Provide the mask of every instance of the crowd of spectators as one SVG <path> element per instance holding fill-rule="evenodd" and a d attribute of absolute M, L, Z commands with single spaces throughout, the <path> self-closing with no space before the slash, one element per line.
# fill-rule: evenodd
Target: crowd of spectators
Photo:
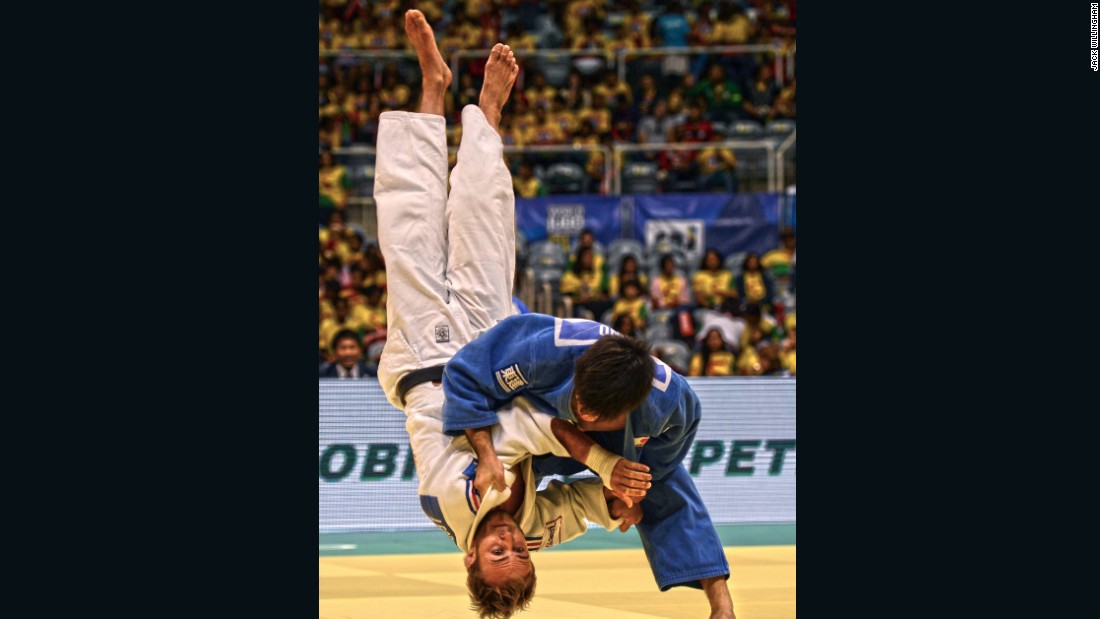
<path fill-rule="evenodd" d="M 681 373 L 693 376 L 756 375 L 795 375 L 795 345 L 796 245 L 793 230 L 784 229 L 779 246 L 761 255 L 750 251 L 730 258 L 713 249 L 706 250 L 698 264 L 688 264 L 680 254 L 668 253 L 641 256 L 641 261 L 653 264 L 648 274 L 636 255 L 627 252 L 613 264 L 604 264 L 593 257 L 602 257 L 603 248 L 591 241 L 591 232 L 585 232 L 572 251 L 571 266 L 567 266 L 556 291 L 564 301 L 562 312 L 574 317 L 599 320 L 623 333 L 652 342 L 656 353 Z"/>
<path fill-rule="evenodd" d="M 414 6 L 425 13 L 439 37 L 440 50 L 448 60 L 462 50 L 486 50 L 499 40 L 520 51 L 521 72 L 499 126 L 507 146 L 609 146 L 616 143 L 647 144 L 670 142 L 707 144 L 728 138 L 728 129 L 738 120 L 768 121 L 796 118 L 796 79 L 777 83 L 770 53 L 700 53 L 627 57 L 627 79 L 620 82 L 614 61 L 619 50 L 762 44 L 776 46 L 785 53 L 795 41 L 795 0 L 716 0 L 660 2 L 635 0 L 380 0 L 321 0 L 319 15 L 319 141 L 322 152 L 354 144 L 373 146 L 381 112 L 415 108 L 420 95 L 416 58 L 364 57 L 340 51 L 412 51 L 403 30 L 403 11 Z M 687 151 L 666 150 L 633 154 L 631 159 L 657 164 L 661 191 L 738 191 L 738 160 L 733 150 L 715 145 Z M 587 150 L 571 154 L 543 153 L 508 159 L 515 175 L 528 163 L 527 182 L 516 186 L 521 197 L 545 195 L 547 166 L 566 161 L 584 168 L 586 191 L 607 189 L 603 151 Z M 454 88 L 447 93 L 446 106 L 451 144 L 458 144 L 461 107 L 477 101 L 485 58 L 462 56 Z M 584 54 L 523 57 L 523 50 L 569 49 Z"/>
<path fill-rule="evenodd" d="M 374 146 L 381 112 L 416 109 L 420 81 L 415 55 L 363 57 L 353 51 L 413 52 L 404 33 L 404 11 L 419 8 L 432 24 L 444 59 L 464 50 L 485 50 L 501 40 L 520 52 L 521 73 L 499 124 L 505 146 L 599 146 L 665 143 L 698 144 L 698 149 L 637 152 L 626 161 L 648 163 L 657 167 L 658 191 L 736 192 L 740 189 L 737 154 L 722 145 L 732 124 L 746 119 L 760 123 L 796 118 L 796 79 L 777 82 L 771 55 L 760 53 L 697 53 L 627 56 L 627 80 L 620 81 L 614 62 L 620 50 L 766 44 L 787 52 L 795 42 L 795 0 L 417 0 L 320 0 L 319 21 L 319 360 L 322 376 L 359 378 L 372 375 L 386 335 L 385 261 L 375 241 L 348 223 L 345 210 L 356 183 L 334 150 L 350 145 Z M 787 313 L 774 288 L 793 293 L 793 234 L 784 236 L 783 244 L 762 256 L 746 256 L 736 274 L 727 269 L 722 255 L 709 251 L 699 265 L 679 265 L 672 256 L 630 257 L 610 266 L 590 236 L 579 243 L 562 274 L 557 292 L 570 300 L 573 314 L 607 322 L 623 334 L 650 339 L 672 326 L 670 337 L 690 347 L 691 358 L 672 363 L 679 372 L 694 375 L 795 374 L 794 313 Z M 508 157 L 517 198 L 548 195 L 547 170 L 555 164 L 572 163 L 582 170 L 587 191 L 607 189 L 603 151 L 577 149 L 570 153 L 536 153 Z M 478 100 L 486 59 L 463 55 L 446 100 L 449 144 L 457 146 L 461 137 L 461 108 Z M 523 57 L 523 50 L 570 49 L 580 54 Z"/>
<path fill-rule="evenodd" d="M 685 264 L 672 252 L 651 257 L 626 254 L 611 265 L 590 231 L 583 231 L 556 283 L 558 298 L 568 301 L 553 308 L 556 315 L 600 320 L 622 334 L 651 342 L 655 354 L 681 373 L 691 376 L 796 375 L 796 315 L 794 311 L 796 251 L 794 231 L 785 229 L 778 246 L 761 255 L 748 251 L 733 264 L 718 251 L 708 248 L 698 265 Z M 360 230 L 347 225 L 342 211 L 334 210 L 319 234 L 319 360 L 322 377 L 355 378 L 373 376 L 386 336 L 386 289 L 385 262 L 376 242 Z M 525 313 L 529 309 L 517 298 L 517 311 Z M 516 255 L 521 271 L 525 262 L 523 255 Z M 656 267 L 650 272 L 644 265 L 652 260 Z M 346 341 L 354 337 L 355 348 Z"/>

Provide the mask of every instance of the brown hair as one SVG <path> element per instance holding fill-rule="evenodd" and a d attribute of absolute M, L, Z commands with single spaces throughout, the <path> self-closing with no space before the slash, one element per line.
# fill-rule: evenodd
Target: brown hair
<path fill-rule="evenodd" d="M 649 394 L 655 374 L 655 365 L 652 359 L 649 345 L 643 341 L 619 335 L 607 335 L 602 337 L 577 359 L 575 366 L 574 387 L 575 394 L 587 411 L 596 415 L 598 419 L 614 419 L 638 407 Z"/>
<path fill-rule="evenodd" d="M 491 586 L 484 581 L 479 562 L 475 560 L 468 571 L 467 584 L 471 601 L 471 609 L 477 612 L 480 619 L 508 619 L 514 614 L 527 608 L 534 594 L 536 583 L 535 567 L 532 562 L 530 573 L 523 578 L 511 581 L 500 587 Z"/>

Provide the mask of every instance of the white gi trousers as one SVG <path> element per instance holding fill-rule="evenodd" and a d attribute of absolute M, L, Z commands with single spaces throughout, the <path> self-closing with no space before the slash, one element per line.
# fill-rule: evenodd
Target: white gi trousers
<path fill-rule="evenodd" d="M 386 259 L 388 337 L 379 365 L 379 380 L 390 402 L 399 409 L 404 408 L 396 392 L 397 381 L 409 371 L 446 363 L 461 346 L 513 313 L 512 292 L 515 268 L 515 220 L 512 178 L 502 159 L 502 141 L 478 107 L 470 104 L 462 110 L 463 134 L 448 196 L 447 185 L 448 161 L 444 118 L 437 115 L 387 111 L 380 116 L 374 197 L 376 202 L 380 248 Z"/>

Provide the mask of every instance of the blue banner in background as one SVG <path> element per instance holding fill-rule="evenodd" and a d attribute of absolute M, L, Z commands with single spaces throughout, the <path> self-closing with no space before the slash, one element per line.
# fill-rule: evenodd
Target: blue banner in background
<path fill-rule="evenodd" d="M 634 229 L 626 233 L 646 245 L 649 251 L 662 252 L 673 246 L 695 265 L 707 248 L 714 248 L 724 256 L 739 252 L 764 253 L 779 246 L 780 194 L 741 193 L 737 194 L 663 194 L 624 196 L 572 195 L 528 199 L 516 198 L 516 223 L 530 244 L 546 240 L 555 240 L 567 248 L 578 238 L 582 229 L 591 229 L 597 241 L 606 246 L 623 236 L 622 205 L 634 205 L 630 211 Z"/>
<path fill-rule="evenodd" d="M 581 195 L 566 195 L 544 198 L 516 198 L 516 221 L 518 229 L 525 235 L 530 244 L 552 238 L 559 240 L 568 239 L 567 245 L 577 240 L 584 227 L 592 230 L 596 240 L 606 246 L 623 235 L 620 212 L 622 197 L 616 196 Z"/>
<path fill-rule="evenodd" d="M 634 237 L 646 244 L 648 249 L 668 244 L 669 237 L 673 237 L 672 244 L 696 264 L 707 248 L 714 248 L 724 256 L 739 252 L 754 252 L 762 254 L 779 246 L 778 229 L 779 207 L 779 195 L 767 193 L 743 193 L 739 194 L 667 194 L 634 196 Z M 677 223 L 684 231 L 677 236 Z"/>

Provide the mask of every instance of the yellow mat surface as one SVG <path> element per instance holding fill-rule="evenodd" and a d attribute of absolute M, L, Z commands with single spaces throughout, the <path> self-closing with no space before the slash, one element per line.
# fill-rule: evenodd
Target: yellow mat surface
<path fill-rule="evenodd" d="M 528 610 L 515 619 L 706 619 L 710 611 L 702 591 L 680 587 L 662 593 L 658 590 L 642 549 L 551 551 L 533 554 L 538 576 L 537 592 Z M 389 618 L 476 619 L 476 613 L 470 611 L 461 552 L 441 554 L 337 556 L 319 558 L 319 619 L 385 619 Z M 795 545 L 785 546 L 741 546 L 724 548 L 732 571 L 729 583 L 737 619 L 793 619 L 795 615 Z"/>

